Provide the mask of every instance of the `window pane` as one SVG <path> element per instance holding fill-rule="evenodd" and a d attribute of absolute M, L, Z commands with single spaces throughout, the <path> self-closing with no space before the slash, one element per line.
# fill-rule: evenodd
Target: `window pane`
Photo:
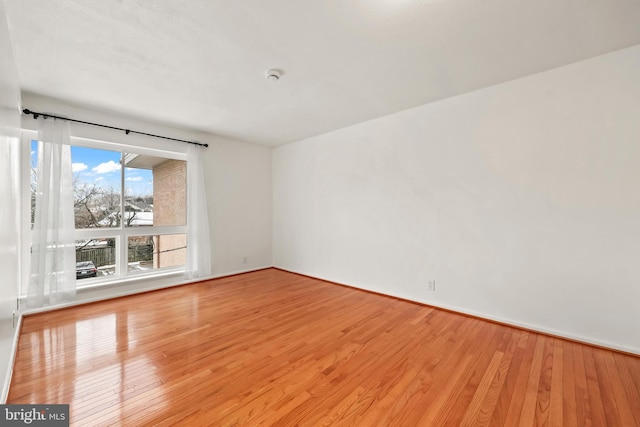
<path fill-rule="evenodd" d="M 75 228 L 119 227 L 120 219 L 120 199 L 121 195 L 120 160 L 121 154 L 117 152 L 76 146 L 71 146 Z M 38 144 L 37 140 L 32 140 L 30 161 L 31 173 L 31 228 L 33 224 L 35 212 L 35 195 L 38 178 L 37 174 Z"/>
<path fill-rule="evenodd" d="M 125 153 L 124 157 L 125 169 L 125 225 L 133 227 L 140 226 L 177 226 L 186 224 L 186 162 L 184 161 L 144 155 Z"/>
<path fill-rule="evenodd" d="M 184 266 L 186 262 L 186 234 L 171 234 L 169 235 L 141 236 L 133 236 L 128 238 L 128 269 L 129 273 L 141 272 L 163 268 Z"/>
<path fill-rule="evenodd" d="M 75 228 L 120 227 L 120 221 L 121 173 L 120 152 L 75 146 L 71 147 L 73 175 L 75 223 Z"/>
<path fill-rule="evenodd" d="M 101 239 L 76 240 L 76 279 L 82 279 L 92 277 L 98 277 L 114 275 L 116 271 L 116 238 L 99 238 Z"/>
<path fill-rule="evenodd" d="M 109 277 L 116 279 L 132 274 L 170 269 L 174 271 L 184 267 L 186 263 L 186 234 L 159 234 L 182 232 L 186 223 L 186 161 L 162 157 L 164 153 L 147 150 L 144 155 L 115 151 L 113 147 L 94 141 L 73 140 L 78 143 L 107 148 L 91 148 L 80 145 L 71 145 L 71 152 L 76 254 L 76 277 L 80 287 L 113 282 Z M 30 221 L 32 228 L 35 215 L 35 202 L 38 179 L 37 165 L 39 152 L 38 141 L 34 139 L 30 141 L 31 203 Z M 146 227 L 161 227 L 161 229 L 137 229 L 125 227 Z M 146 237 L 140 234 L 153 234 Z"/>

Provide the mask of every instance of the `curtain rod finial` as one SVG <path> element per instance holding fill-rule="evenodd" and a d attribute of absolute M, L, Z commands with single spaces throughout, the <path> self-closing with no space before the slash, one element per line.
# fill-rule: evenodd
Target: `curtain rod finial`
<path fill-rule="evenodd" d="M 38 119 L 39 115 L 39 113 L 34 112 L 26 108 L 22 110 L 23 113 L 28 115 L 32 114 L 34 119 Z M 46 119 L 46 116 L 45 117 Z"/>

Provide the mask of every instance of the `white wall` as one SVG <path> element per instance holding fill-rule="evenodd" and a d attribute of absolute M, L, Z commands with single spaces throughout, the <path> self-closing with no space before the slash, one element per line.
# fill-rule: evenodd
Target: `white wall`
<path fill-rule="evenodd" d="M 281 268 L 358 287 L 633 352 L 640 353 L 640 83 L 640 45 L 631 48 L 409 110 L 280 147 L 273 152 L 274 206 L 274 264 Z M 436 279 L 436 292 L 427 292 L 427 281 Z"/>
<path fill-rule="evenodd" d="M 20 96 L 17 72 L 8 30 L 4 7 L 4 3 L 0 0 L 0 225 L 0 273 L 2 278 L 0 282 L 0 384 L 2 388 L 0 394 L 0 404 L 5 402 L 9 382 L 13 356 L 13 347 L 17 330 L 14 326 L 13 313 L 16 307 L 19 283 L 19 242 L 18 227 L 19 191 L 17 159 L 19 152 L 19 130 L 20 116 L 19 112 Z"/>
<path fill-rule="evenodd" d="M 81 120 L 210 144 L 204 152 L 204 162 L 212 246 L 212 272 L 214 277 L 272 266 L 271 235 L 272 229 L 271 180 L 271 152 L 269 148 L 226 139 L 209 134 L 174 128 L 112 113 L 98 111 L 66 102 L 30 93 L 22 93 L 22 106 L 38 112 L 46 112 Z M 72 123 L 72 136 L 109 141 L 176 151 L 185 148 L 186 144 L 147 137 Z M 90 292 L 84 291 L 79 294 L 78 302 L 146 290 L 182 282 L 182 277 L 169 276 L 161 279 L 128 282 L 118 287 Z M 22 115 L 22 124 L 24 129 L 35 129 L 36 121 L 30 116 Z"/>

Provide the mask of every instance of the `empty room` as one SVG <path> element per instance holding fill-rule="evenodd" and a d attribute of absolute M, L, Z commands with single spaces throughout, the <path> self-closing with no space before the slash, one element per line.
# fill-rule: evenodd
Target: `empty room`
<path fill-rule="evenodd" d="M 628 0 L 539 1 L 405 0 L 146 1 L 136 0 L 0 0 L 0 331 L 1 425 L 148 426 L 484 426 L 640 426 L 640 24 L 640 2 Z"/>

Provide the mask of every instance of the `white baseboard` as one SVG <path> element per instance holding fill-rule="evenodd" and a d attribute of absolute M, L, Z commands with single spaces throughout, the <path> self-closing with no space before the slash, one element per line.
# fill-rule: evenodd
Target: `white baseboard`
<path fill-rule="evenodd" d="M 19 313 L 16 325 L 14 329 L 13 337 L 7 369 L 7 373 L 5 377 L 1 395 L 0 396 L 0 403 L 5 404 L 7 400 L 13 372 L 17 350 L 18 342 L 22 324 L 22 315 L 23 314 Z"/>
<path fill-rule="evenodd" d="M 574 334 L 559 330 L 539 326 L 523 322 L 515 321 L 511 319 L 507 319 L 454 306 L 422 301 L 391 293 L 384 293 L 365 288 L 339 282 L 333 280 L 311 275 L 286 268 L 274 266 L 275 268 L 292 273 L 314 278 L 336 284 L 392 297 L 416 303 L 446 310 L 514 327 L 544 334 L 577 342 L 640 356 L 640 349 L 614 343 Z"/>

